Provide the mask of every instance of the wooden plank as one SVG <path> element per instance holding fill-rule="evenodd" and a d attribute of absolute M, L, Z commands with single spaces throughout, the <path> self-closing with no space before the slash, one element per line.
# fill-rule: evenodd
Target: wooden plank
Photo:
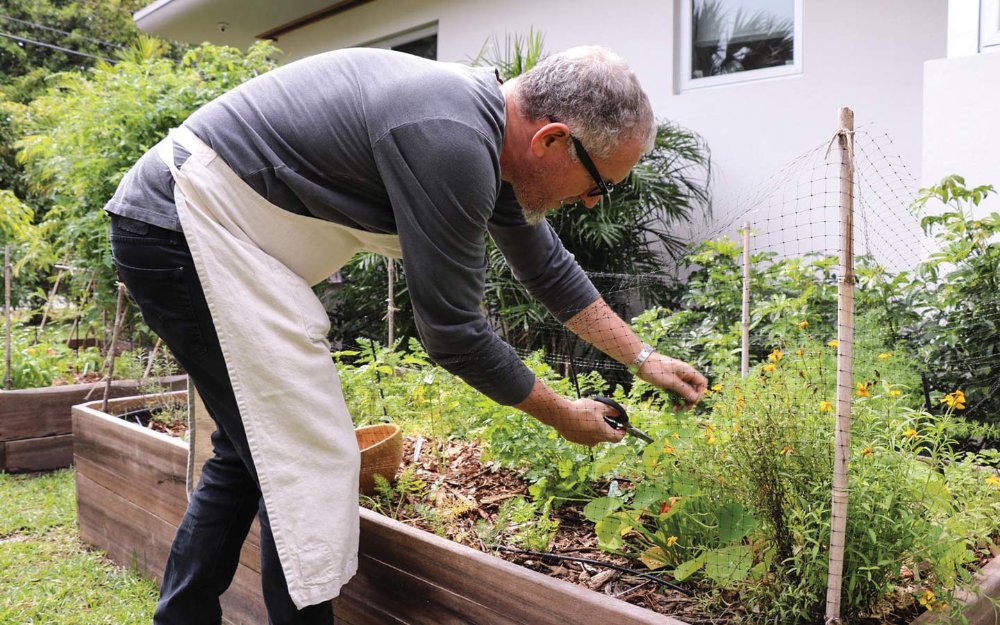
<path fill-rule="evenodd" d="M 223 609 L 224 621 L 233 625 L 257 625 L 268 622 L 267 614 L 262 595 L 260 574 L 256 571 L 252 570 L 241 564 L 237 569 L 233 582 L 221 598 L 221 604 Z"/>
<path fill-rule="evenodd" d="M 91 479 L 85 474 L 77 473 L 76 480 L 79 525 L 82 540 L 105 551 L 110 559 L 120 566 L 134 570 L 161 583 L 166 562 L 177 527 L 152 514 Z M 254 625 L 268 620 L 262 599 L 259 573 L 240 564 L 230 587 L 220 600 L 228 623 Z"/>
<path fill-rule="evenodd" d="M 74 456 L 78 472 L 83 472 L 91 479 L 168 521 L 177 524 L 188 504 L 184 485 L 187 450 L 184 442 L 109 416 L 84 405 L 74 407 Z"/>
<path fill-rule="evenodd" d="M 39 471 L 51 470 L 70 466 L 73 461 L 73 436 L 69 434 L 55 436 L 50 436 L 42 438 L 26 439 L 8 441 L 4 444 L 6 457 L 0 464 L 0 468 L 10 472 Z"/>
<path fill-rule="evenodd" d="M 175 526 L 152 514 L 91 479 L 87 475 L 77 472 L 76 485 L 79 527 L 82 540 L 107 552 L 109 559 L 121 566 L 134 569 L 146 576 L 161 581 L 167 557 L 176 530 Z"/>
<path fill-rule="evenodd" d="M 0 440 L 13 440 L 67 434 L 71 433 L 71 406 L 98 398 L 103 391 L 103 383 L 93 383 L 7 391 L 0 391 Z M 134 380 L 119 380 L 112 383 L 111 396 L 116 398 L 134 395 L 138 392 L 138 383 Z M 161 379 L 160 384 L 171 389 L 181 389 L 186 387 L 186 376 L 180 375 Z"/>
<path fill-rule="evenodd" d="M 462 596 L 473 598 L 476 602 L 510 618 L 511 622 L 535 625 L 556 625 L 564 622 L 627 625 L 682 625 L 680 621 L 524 568 L 392 520 L 365 509 L 361 509 L 361 554 Z"/>
<path fill-rule="evenodd" d="M 334 600 L 334 611 L 337 625 L 408 625 L 407 621 L 402 620 L 388 613 L 380 607 L 385 602 L 378 602 L 373 605 L 369 603 L 363 603 L 342 595 Z"/>
<path fill-rule="evenodd" d="M 6 441 L 0 441 L 0 472 L 4 471 L 6 466 Z"/>
<path fill-rule="evenodd" d="M 502 613 L 492 607 L 434 583 L 366 556 L 359 558 L 359 572 L 342 590 L 343 607 L 350 609 L 359 614 L 368 614 L 369 619 L 363 623 L 399 622 L 408 625 L 446 625 L 472 623 L 479 625 L 533 625 L 547 621 L 531 619 L 525 620 L 515 615 Z M 450 565 L 439 561 L 438 568 L 443 569 Z M 466 596 L 475 594 L 467 591 Z"/>

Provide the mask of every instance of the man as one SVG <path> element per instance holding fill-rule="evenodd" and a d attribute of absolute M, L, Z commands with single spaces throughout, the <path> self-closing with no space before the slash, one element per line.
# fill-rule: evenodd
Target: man
<path fill-rule="evenodd" d="M 690 366 L 653 352 L 611 311 L 542 217 L 567 201 L 593 206 L 624 178 L 653 141 L 656 127 L 649 103 L 636 78 L 619 57 L 599 48 L 579 48 L 548 58 L 527 74 L 501 85 L 494 70 L 439 63 L 386 51 L 355 49 L 317 55 L 257 77 L 201 108 L 135 165 L 110 203 L 112 251 L 119 274 L 144 316 L 189 373 L 216 425 L 213 457 L 207 461 L 171 550 L 154 621 L 159 625 L 219 623 L 219 596 L 232 580 L 242 542 L 255 515 L 260 516 L 263 595 L 272 624 L 332 623 L 330 600 L 356 571 L 358 451 L 327 343 L 328 317 L 309 287 L 339 269 L 356 251 L 368 250 L 403 259 L 417 327 L 428 353 L 440 364 L 501 404 L 513 405 L 558 430 L 568 440 L 589 445 L 623 438 L 602 419 L 611 409 L 595 400 L 562 398 L 536 377 L 490 329 L 480 312 L 485 266 L 485 234 L 492 236 L 521 283 L 573 331 L 659 387 L 676 392 L 688 405 L 701 399 L 706 380 Z"/>

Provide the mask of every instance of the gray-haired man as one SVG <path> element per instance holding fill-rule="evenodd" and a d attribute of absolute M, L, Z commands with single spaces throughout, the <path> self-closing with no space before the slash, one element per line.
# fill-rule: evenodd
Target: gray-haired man
<path fill-rule="evenodd" d="M 402 258 L 417 327 L 428 353 L 440 364 L 498 402 L 513 405 L 557 429 L 568 440 L 590 445 L 623 437 L 602 419 L 611 409 L 595 400 L 562 398 L 539 380 L 491 330 L 480 312 L 485 266 L 485 235 L 491 235 L 519 280 L 566 326 L 649 381 L 694 403 L 702 397 L 706 380 L 689 366 L 649 349 L 610 309 L 541 216 L 569 201 L 592 206 L 625 177 L 653 141 L 655 125 L 649 102 L 634 75 L 618 57 L 600 48 L 577 48 L 548 58 L 527 74 L 501 85 L 494 72 L 376 50 L 341 50 L 305 59 L 256 78 L 204 106 L 135 164 L 106 208 L 112 217 L 112 249 L 118 271 L 151 328 L 159 333 L 191 376 L 216 424 L 213 458 L 207 461 L 172 548 L 154 621 L 159 624 L 219 623 L 219 596 L 232 580 L 242 542 L 255 515 L 260 517 L 263 592 L 270 619 L 275 624 L 331 623 L 330 600 L 356 571 L 358 453 L 326 338 L 330 322 L 310 288 L 363 249 Z"/>

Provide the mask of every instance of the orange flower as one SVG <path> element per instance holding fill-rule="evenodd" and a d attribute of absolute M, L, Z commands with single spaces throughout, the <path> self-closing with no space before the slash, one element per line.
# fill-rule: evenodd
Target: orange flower
<path fill-rule="evenodd" d="M 945 403 L 951 408 L 958 410 L 962 410 L 965 409 L 966 398 L 963 391 L 957 390 L 945 396 L 941 401 L 941 403 Z"/>
<path fill-rule="evenodd" d="M 873 454 L 873 449 L 870 447 L 865 447 L 860 450 L 861 455 L 865 457 L 869 456 Z"/>
<path fill-rule="evenodd" d="M 833 412 L 833 405 L 830 401 L 822 400 L 819 405 L 819 410 L 822 412 Z"/>
<path fill-rule="evenodd" d="M 856 393 L 858 397 L 870 397 L 869 387 L 869 383 L 858 383 L 857 386 L 857 393 Z"/>

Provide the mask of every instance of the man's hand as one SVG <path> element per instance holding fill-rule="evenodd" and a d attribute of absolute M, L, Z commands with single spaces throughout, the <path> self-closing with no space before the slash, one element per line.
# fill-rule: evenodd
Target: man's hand
<path fill-rule="evenodd" d="M 705 377 L 691 366 L 685 362 L 654 352 L 649 357 L 642 365 L 637 374 L 639 378 L 654 385 L 674 393 L 682 399 L 684 408 L 689 408 L 701 400 L 707 387 L 707 381 Z"/>
<path fill-rule="evenodd" d="M 623 438 L 626 431 L 613 428 L 604 421 L 604 415 L 615 416 L 615 410 L 608 405 L 586 398 L 582 398 L 571 402 L 564 418 L 554 418 L 553 425 L 560 435 L 571 442 L 592 446 L 602 442 L 620 442 Z"/>
<path fill-rule="evenodd" d="M 572 400 L 559 395 L 541 381 L 536 379 L 535 385 L 528 397 L 515 407 L 529 414 L 553 428 L 569 441 L 590 446 L 603 442 L 617 442 L 622 440 L 626 432 L 611 427 L 603 419 L 604 415 L 615 416 L 614 408 L 587 398 Z"/>

